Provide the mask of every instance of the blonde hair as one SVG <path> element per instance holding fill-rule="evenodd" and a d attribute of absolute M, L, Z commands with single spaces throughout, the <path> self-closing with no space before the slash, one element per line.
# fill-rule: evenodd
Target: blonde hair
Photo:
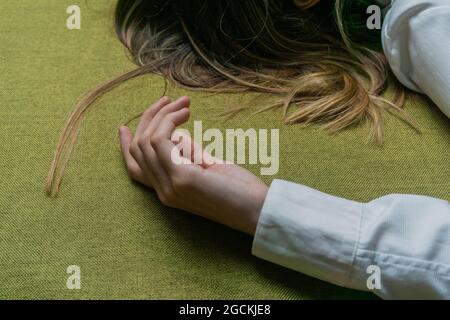
<path fill-rule="evenodd" d="M 138 68 L 100 85 L 85 96 L 77 105 L 68 119 L 60 136 L 48 177 L 46 189 L 49 194 L 57 193 L 76 141 L 81 122 L 86 111 L 98 97 L 127 80 L 149 73 L 161 74 L 170 82 L 187 89 L 214 92 L 244 92 L 249 91 L 272 94 L 279 97 L 276 103 L 260 108 L 257 112 L 278 108 L 282 110 L 282 119 L 286 124 L 301 123 L 323 123 L 326 130 L 336 132 L 363 121 L 370 122 L 370 139 L 381 145 L 383 141 L 383 109 L 396 110 L 407 122 L 413 123 L 400 107 L 404 101 L 404 90 L 397 85 L 392 102 L 379 96 L 385 92 L 389 71 L 385 57 L 380 52 L 352 42 L 344 17 L 348 0 L 323 1 L 315 0 L 242 0 L 238 1 L 220 0 L 119 0 L 116 9 L 115 25 L 118 37 L 128 49 Z M 329 24 L 330 14 L 334 14 L 336 24 Z M 226 114 L 235 114 L 243 108 L 229 110 Z"/>

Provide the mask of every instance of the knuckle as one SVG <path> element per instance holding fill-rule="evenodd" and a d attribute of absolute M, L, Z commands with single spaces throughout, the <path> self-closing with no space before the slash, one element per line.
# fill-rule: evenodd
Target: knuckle
<path fill-rule="evenodd" d="M 140 171 L 138 167 L 134 165 L 128 164 L 127 165 L 127 170 L 128 174 L 131 178 L 135 178 L 139 176 Z"/>
<path fill-rule="evenodd" d="M 132 155 L 135 159 L 138 154 L 139 150 L 139 148 L 136 141 L 134 139 L 133 142 L 132 142 L 129 150 L 131 155 Z"/>
<path fill-rule="evenodd" d="M 163 139 L 163 137 L 159 134 L 155 134 L 150 138 L 150 142 L 153 147 L 158 145 L 159 144 L 160 144 Z"/>
<path fill-rule="evenodd" d="M 164 122 L 165 121 L 173 122 L 174 118 L 175 120 L 176 114 L 172 113 L 171 114 L 167 114 L 164 118 Z"/>
<path fill-rule="evenodd" d="M 145 147 L 145 139 L 144 137 L 140 137 L 137 141 L 137 145 L 140 150 L 143 150 Z"/>

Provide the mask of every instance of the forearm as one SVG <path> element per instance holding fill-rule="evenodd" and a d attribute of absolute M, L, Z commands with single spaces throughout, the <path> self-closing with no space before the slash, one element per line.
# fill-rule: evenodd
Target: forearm
<path fill-rule="evenodd" d="M 279 180 L 275 180 L 272 184 L 262 210 L 253 245 L 253 253 L 261 258 L 338 285 L 367 291 L 368 268 L 375 266 L 381 270 L 381 288 L 373 293 L 388 299 L 411 298 L 450 298 L 450 220 L 450 206 L 448 202 L 427 197 L 408 195 L 390 195 L 365 204 L 331 196 L 301 185 Z"/>

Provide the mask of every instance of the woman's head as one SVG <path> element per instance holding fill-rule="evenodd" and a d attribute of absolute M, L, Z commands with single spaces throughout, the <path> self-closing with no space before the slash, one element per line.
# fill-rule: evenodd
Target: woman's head
<path fill-rule="evenodd" d="M 311 12 L 304 11 L 292 1 L 272 0 L 242 0 L 238 1 L 222 0 L 120 0 L 117 6 L 116 15 L 116 28 L 118 36 L 129 49 L 135 58 L 140 58 L 143 63 L 150 62 L 161 55 L 160 49 L 167 55 L 180 50 L 184 54 L 192 48 L 189 36 L 204 53 L 219 63 L 254 67 L 260 64 L 274 66 L 290 62 L 293 58 L 293 53 L 304 51 L 306 45 L 310 46 L 313 41 L 317 41 L 319 34 L 330 27 L 329 19 L 332 18 L 330 8 L 331 2 L 327 1 L 326 14 L 320 19 Z M 295 1 L 303 8 L 309 7 L 318 1 Z"/>
<path fill-rule="evenodd" d="M 148 73 L 161 74 L 172 83 L 189 89 L 216 92 L 235 92 L 252 91 L 271 94 L 277 97 L 277 102 L 269 106 L 262 106 L 262 110 L 281 108 L 284 123 L 323 123 L 325 129 L 334 132 L 363 121 L 371 123 L 372 140 L 381 143 L 383 138 L 382 120 L 383 108 L 390 107 L 402 112 L 396 105 L 402 104 L 403 94 L 399 89 L 393 103 L 379 97 L 385 89 L 388 70 L 385 58 L 379 51 L 380 36 L 378 31 L 370 31 L 365 27 L 366 9 L 374 0 L 134 0 L 118 0 L 115 15 L 115 29 L 120 40 L 128 49 L 138 68 L 105 83 L 93 90 L 76 106 L 61 135 L 48 179 L 47 188 L 49 192 L 57 192 L 65 168 L 76 140 L 80 123 L 86 110 L 101 95 L 124 81 Z M 240 110 L 230 110 L 231 115 Z"/>
<path fill-rule="evenodd" d="M 373 125 L 374 139 L 381 143 L 382 133 L 380 126 L 381 110 L 370 96 L 378 96 L 384 89 L 387 75 L 386 62 L 381 53 L 353 44 L 349 35 L 357 34 L 358 26 L 357 16 L 364 17 L 369 0 L 343 0 L 329 1 L 307 0 L 142 0 L 119 0 L 116 11 L 116 31 L 121 41 L 129 50 L 136 64 L 144 69 L 160 73 L 174 83 L 192 89 L 215 91 L 243 91 L 248 90 L 276 94 L 281 98 L 278 106 L 283 107 L 283 118 L 285 122 L 327 122 L 330 130 L 339 130 L 363 119 L 370 119 Z M 368 35 L 374 32 L 366 29 Z"/>

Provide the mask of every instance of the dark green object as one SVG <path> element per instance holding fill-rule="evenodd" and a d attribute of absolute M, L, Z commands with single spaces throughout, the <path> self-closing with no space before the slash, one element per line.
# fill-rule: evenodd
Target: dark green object
<path fill-rule="evenodd" d="M 345 2 L 343 14 L 343 20 L 346 32 L 352 41 L 359 44 L 375 48 L 381 49 L 381 30 L 375 29 L 370 31 L 367 27 L 367 19 L 370 17 L 367 13 L 367 8 L 372 5 L 380 3 L 373 0 L 347 0 Z"/>

